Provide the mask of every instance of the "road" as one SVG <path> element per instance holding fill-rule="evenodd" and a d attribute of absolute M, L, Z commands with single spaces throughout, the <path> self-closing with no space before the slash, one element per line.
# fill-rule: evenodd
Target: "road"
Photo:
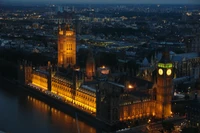
<path fill-rule="evenodd" d="M 135 127 L 125 130 L 118 131 L 115 133 L 151 133 L 149 132 L 156 133 L 160 133 L 160 131 L 158 131 L 163 129 L 162 125 L 162 121 L 159 121 L 159 122 L 147 124 Z M 180 125 L 185 119 L 185 117 L 174 117 L 176 118 L 171 118 L 167 120 L 164 121 L 167 121 L 172 122 L 175 126 Z"/>

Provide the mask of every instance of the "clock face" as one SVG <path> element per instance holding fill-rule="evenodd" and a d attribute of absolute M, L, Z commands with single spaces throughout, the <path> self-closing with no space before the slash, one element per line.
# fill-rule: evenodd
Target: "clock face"
<path fill-rule="evenodd" d="M 171 69 L 167 69 L 166 73 L 168 76 L 171 75 L 172 71 Z"/>
<path fill-rule="evenodd" d="M 161 69 L 158 69 L 158 71 L 159 75 L 163 75 L 163 69 L 159 68 Z"/>

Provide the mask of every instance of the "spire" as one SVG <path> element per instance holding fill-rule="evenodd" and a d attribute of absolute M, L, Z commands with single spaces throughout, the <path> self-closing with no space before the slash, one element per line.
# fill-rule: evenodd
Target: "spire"
<path fill-rule="evenodd" d="M 153 59 L 154 56 L 152 54 L 151 59 L 151 65 L 154 65 L 154 57 Z"/>
<path fill-rule="evenodd" d="M 93 50 L 89 49 L 86 63 L 86 75 L 88 79 L 92 79 L 92 78 L 95 74 L 95 62 L 92 51 Z"/>
<path fill-rule="evenodd" d="M 73 25 L 72 29 L 75 33 L 76 29 L 75 26 Z"/>
<path fill-rule="evenodd" d="M 93 59 L 93 53 L 91 48 L 89 48 L 88 51 L 88 57 L 92 57 Z"/>
<path fill-rule="evenodd" d="M 149 66 L 149 62 L 147 58 L 145 57 L 142 62 L 142 66 L 146 67 Z"/>
<path fill-rule="evenodd" d="M 170 62 L 170 56 L 168 48 L 165 46 L 164 51 L 163 49 L 162 57 L 160 61 L 160 62 L 165 63 Z"/>

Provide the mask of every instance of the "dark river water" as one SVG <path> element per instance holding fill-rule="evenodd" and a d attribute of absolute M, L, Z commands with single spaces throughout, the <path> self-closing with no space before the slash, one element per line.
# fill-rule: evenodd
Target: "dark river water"
<path fill-rule="evenodd" d="M 44 102 L 37 99 L 26 92 L 25 91 L 5 86 L 0 83 L 0 129 L 9 133 L 78 133 L 78 128 L 76 127 L 80 127 L 79 128 L 80 133 L 97 133 L 96 129 L 93 127 L 82 121 L 76 119 L 76 118 L 62 112 L 50 106 Z"/>

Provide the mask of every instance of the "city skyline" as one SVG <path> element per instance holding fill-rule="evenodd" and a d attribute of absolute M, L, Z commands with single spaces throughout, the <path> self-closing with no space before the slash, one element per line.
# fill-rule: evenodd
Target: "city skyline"
<path fill-rule="evenodd" d="M 83 3 L 88 4 L 200 4 L 200 1 L 196 0 L 167 0 L 169 1 L 161 0 L 143 0 L 139 1 L 135 0 L 123 0 L 125 1 L 117 0 L 94 0 L 96 1 L 90 0 L 76 0 L 72 1 L 68 0 L 43 0 L 42 2 L 39 0 L 32 0 L 26 1 L 28 0 L 2 0 L 0 4 L 16 4 L 20 3 L 19 4 L 23 3 L 28 4 L 28 3 L 45 4 L 53 3 L 54 4 L 66 3 L 75 4 L 79 4 Z"/>

